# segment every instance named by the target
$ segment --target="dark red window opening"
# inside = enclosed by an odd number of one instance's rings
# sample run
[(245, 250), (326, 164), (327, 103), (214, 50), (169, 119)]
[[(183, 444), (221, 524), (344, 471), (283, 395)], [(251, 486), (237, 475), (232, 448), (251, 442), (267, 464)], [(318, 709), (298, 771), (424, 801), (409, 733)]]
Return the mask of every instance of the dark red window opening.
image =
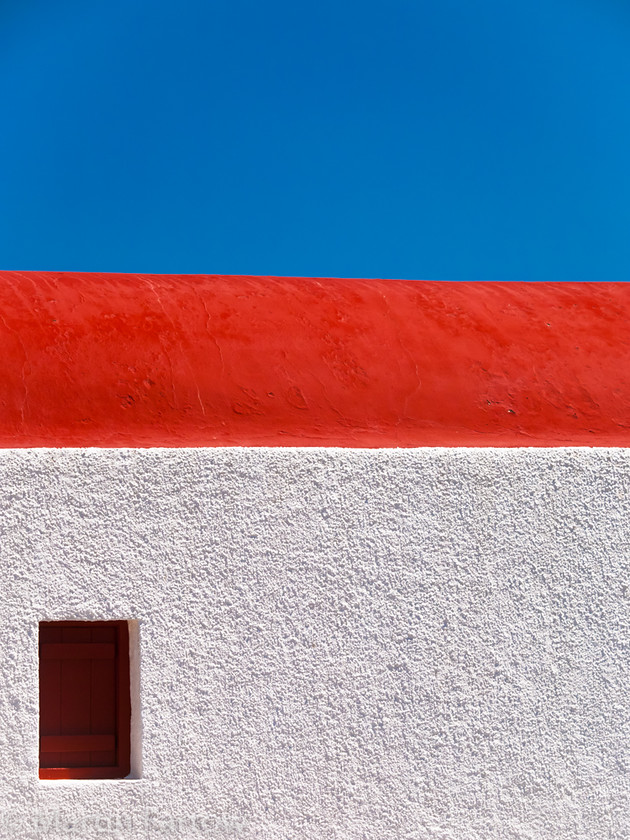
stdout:
[(130, 721), (131, 717), (128, 626), (126, 621), (94, 622), (61, 621), (40, 623), (40, 779), (75, 779), (122, 778), (130, 773)]

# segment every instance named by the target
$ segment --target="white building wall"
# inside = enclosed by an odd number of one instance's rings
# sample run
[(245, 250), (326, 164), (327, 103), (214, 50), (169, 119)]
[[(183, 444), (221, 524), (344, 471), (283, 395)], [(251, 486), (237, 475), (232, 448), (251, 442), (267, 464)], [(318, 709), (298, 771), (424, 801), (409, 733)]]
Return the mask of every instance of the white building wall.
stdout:
[[(7, 450), (0, 452), (0, 837), (261, 838), (268, 840), (382, 840), (408, 838), (451, 840), (590, 840), (630, 837), (630, 458), (627, 450), (501, 449), (336, 450), (332, 449), (160, 449), (151, 450)], [(113, 781), (39, 781), (38, 776), (38, 622), (42, 619), (125, 619), (137, 620), (139, 658), (141, 754), (134, 757), (137, 778)]]

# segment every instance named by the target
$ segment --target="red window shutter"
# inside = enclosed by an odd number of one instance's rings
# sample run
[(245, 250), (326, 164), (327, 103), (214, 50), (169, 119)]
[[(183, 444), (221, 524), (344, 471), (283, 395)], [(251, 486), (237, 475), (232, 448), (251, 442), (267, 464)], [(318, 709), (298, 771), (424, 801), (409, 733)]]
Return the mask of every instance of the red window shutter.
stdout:
[(41, 622), (40, 627), (40, 779), (86, 779), (123, 777), (130, 772), (130, 735), (129, 646), (127, 622), (66, 622)]

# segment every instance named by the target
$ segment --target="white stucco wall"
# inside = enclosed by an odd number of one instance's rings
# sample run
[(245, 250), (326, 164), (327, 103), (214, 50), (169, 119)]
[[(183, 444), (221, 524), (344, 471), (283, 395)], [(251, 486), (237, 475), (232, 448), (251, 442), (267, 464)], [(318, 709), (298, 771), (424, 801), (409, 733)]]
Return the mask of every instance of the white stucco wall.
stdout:
[[(0, 452), (0, 836), (17, 838), (96, 837), (153, 838), (238, 837), (271, 840), (430, 838), (434, 840), (592, 840), (630, 837), (630, 455), (624, 450), (363, 450), (200, 449), (192, 450), (28, 450)], [(44, 783), (38, 779), (38, 621), (68, 619), (135, 619), (139, 630), (142, 753), (137, 780)]]

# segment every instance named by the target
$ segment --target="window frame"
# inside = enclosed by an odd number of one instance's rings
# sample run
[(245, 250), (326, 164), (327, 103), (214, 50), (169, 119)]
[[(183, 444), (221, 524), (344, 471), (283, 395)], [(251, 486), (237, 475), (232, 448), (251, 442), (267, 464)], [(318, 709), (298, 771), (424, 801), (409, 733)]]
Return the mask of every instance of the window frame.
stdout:
[(130, 686), (129, 626), (126, 620), (104, 621), (91, 621), (65, 620), (63, 621), (40, 621), (39, 626), (39, 638), (38, 642), (40, 667), (42, 659), (42, 647), (41, 632), (43, 628), (63, 629), (68, 628), (93, 629), (100, 628), (114, 628), (116, 632), (116, 669), (115, 673), (116, 721), (115, 744), (116, 761), (114, 765), (98, 766), (60, 767), (41, 767), (42, 749), (41, 718), (42, 698), (41, 669), (39, 680), (40, 720), (38, 746), (39, 752), (39, 778), (43, 780), (75, 780), (120, 779), (129, 775), (131, 762), (131, 709)]

